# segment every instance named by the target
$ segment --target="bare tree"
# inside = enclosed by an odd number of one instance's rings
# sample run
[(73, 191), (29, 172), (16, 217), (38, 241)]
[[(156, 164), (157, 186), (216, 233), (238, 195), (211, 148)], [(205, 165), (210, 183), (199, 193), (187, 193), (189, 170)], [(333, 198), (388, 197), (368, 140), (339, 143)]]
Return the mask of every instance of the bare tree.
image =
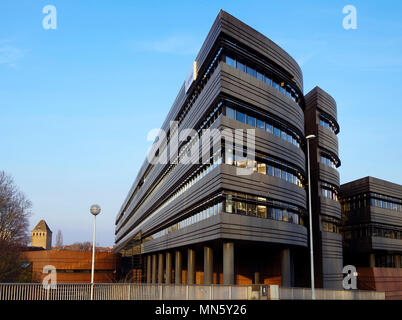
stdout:
[(59, 229), (56, 235), (56, 241), (55, 246), (58, 247), (62, 247), (63, 245), (63, 238), (62, 231)]
[(29, 224), (28, 219), (30, 215), (31, 202), (27, 200), (24, 194), (18, 190), (11, 176), (7, 175), (4, 171), (0, 171), (0, 282), (25, 282), (30, 280), (30, 272), (21, 253), (23, 247), (27, 245), (29, 240), (29, 234), (28, 230)]
[(12, 243), (19, 245), (27, 245), (29, 238), (29, 230), (28, 232), (29, 223), (28, 219), (31, 214), (30, 207), (31, 209), (31, 202), (27, 200), (24, 194), (18, 190), (11, 176), (7, 175), (4, 171), (0, 171), (0, 239)]
[(78, 242), (74, 243), (70, 246), (70, 250), (86, 251), (90, 251), (92, 250), (92, 246), (91, 242), (87, 241), (85, 242)]

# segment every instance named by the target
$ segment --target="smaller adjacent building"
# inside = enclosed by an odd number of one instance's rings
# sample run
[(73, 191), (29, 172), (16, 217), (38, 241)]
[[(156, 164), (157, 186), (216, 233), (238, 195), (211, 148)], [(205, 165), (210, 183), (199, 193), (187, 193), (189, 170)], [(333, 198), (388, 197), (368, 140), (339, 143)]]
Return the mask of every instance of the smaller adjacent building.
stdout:
[[(92, 254), (92, 250), (74, 250), (75, 246), (66, 246), (61, 249), (52, 249), (52, 232), (47, 224), (45, 220), (41, 220), (31, 232), (31, 246), (26, 249), (23, 253), (32, 273), (32, 281), (41, 283), (48, 274), (43, 272), (44, 266), (51, 266), (56, 269), (57, 279), (57, 283), (89, 283), (91, 280)], [(115, 253), (111, 252), (110, 248), (106, 252), (104, 248), (97, 248), (95, 254), (94, 282), (102, 283), (117, 282), (120, 267), (120, 255)]]
[[(26, 260), (30, 262), (32, 266), (32, 280), (40, 283), (47, 274), (43, 273), (43, 268), (49, 265), (56, 268), (57, 276), (57, 283), (89, 283), (91, 280), (91, 275), (92, 251), (51, 250), (42, 250), (38, 251), (30, 251), (24, 252)], [(95, 252), (95, 259), (94, 282), (101, 283), (105, 283), (116, 282), (119, 269), (120, 269), (120, 255), (110, 252)]]
[(31, 246), (34, 247), (42, 248), (46, 250), (50, 250), (52, 247), (52, 232), (49, 227), (45, 221), (46, 220), (40, 220), (40, 221), (31, 232)]
[(339, 197), (341, 204), (343, 227), (342, 225), (344, 256), (344, 265), (351, 264), (358, 268), (358, 281), (359, 289), (367, 289), (394, 292), (400, 290), (402, 296), (402, 186), (394, 183), (372, 177), (366, 177), (341, 185)]

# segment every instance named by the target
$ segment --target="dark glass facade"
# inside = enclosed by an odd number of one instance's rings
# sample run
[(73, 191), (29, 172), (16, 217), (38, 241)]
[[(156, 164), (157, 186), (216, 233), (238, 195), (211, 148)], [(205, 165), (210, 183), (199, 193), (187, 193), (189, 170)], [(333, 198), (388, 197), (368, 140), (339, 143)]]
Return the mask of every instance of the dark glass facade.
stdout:
[(345, 252), (345, 262), (361, 267), (382, 268), (401, 268), (402, 242), (402, 186), (386, 181), (371, 177), (364, 178), (347, 183), (341, 186), (340, 195), (340, 200), (342, 208), (343, 222), (342, 230)]
[[(225, 12), (221, 10), (196, 58), (197, 76), (191, 84), (182, 87), (161, 128), (166, 132), (165, 145), (155, 152), (155, 158), (172, 147), (172, 140), (187, 128), (193, 129), (197, 134), (179, 142), (177, 155), (168, 164), (144, 162), (116, 218), (116, 251), (121, 253), (128, 269), (134, 269), (142, 274), (142, 282), (154, 282), (238, 284), (255, 283), (277, 284), (285, 286), (307, 286), (309, 282), (308, 249), (306, 134), (307, 130), (319, 130), (321, 142), (313, 149), (315, 166), (324, 166), (323, 172), (328, 171), (329, 178), (315, 177), (315, 203), (320, 203), (317, 198), (324, 198), (328, 208), (314, 214), (322, 220), (323, 233), (339, 237), (340, 207), (338, 200), (339, 178), (336, 167), (340, 165), (336, 135), (340, 131), (336, 119), (336, 104), (330, 96), (318, 87), (304, 97), (302, 72), (295, 60), (269, 39)], [(254, 130), (255, 143), (253, 156), (244, 148), (220, 139), (212, 139), (211, 148), (202, 149), (197, 143), (205, 137), (207, 128), (221, 130)], [(341, 270), (331, 271), (342, 264), (342, 251), (339, 260), (322, 263), (332, 281), (324, 281), (319, 285), (330, 288), (338, 280)], [(314, 96), (319, 89), (319, 96), (330, 100), (327, 106), (316, 105)], [(238, 169), (251, 168), (249, 175), (238, 175)], [(311, 110), (315, 110), (315, 119), (305, 119)], [(199, 162), (185, 163), (189, 155)], [(178, 127), (170, 127), (171, 121), (177, 121)]]

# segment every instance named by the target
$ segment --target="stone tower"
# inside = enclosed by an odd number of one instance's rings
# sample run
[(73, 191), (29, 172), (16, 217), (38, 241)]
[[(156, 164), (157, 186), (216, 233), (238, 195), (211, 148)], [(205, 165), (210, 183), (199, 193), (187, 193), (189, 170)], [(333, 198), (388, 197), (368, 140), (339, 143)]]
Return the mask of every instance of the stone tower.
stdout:
[(52, 232), (44, 220), (41, 220), (31, 232), (31, 246), (34, 247), (41, 247), (45, 249), (46, 250), (50, 250), (52, 246)]

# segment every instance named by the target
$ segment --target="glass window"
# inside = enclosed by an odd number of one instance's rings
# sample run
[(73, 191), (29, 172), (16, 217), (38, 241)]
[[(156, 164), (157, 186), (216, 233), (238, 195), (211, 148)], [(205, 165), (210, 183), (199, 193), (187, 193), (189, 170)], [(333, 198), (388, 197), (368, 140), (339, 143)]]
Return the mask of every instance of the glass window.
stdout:
[(257, 216), (261, 218), (266, 218), (266, 206), (264, 205), (257, 205)]
[(288, 134), (287, 137), (287, 141), (290, 143), (292, 143), (292, 136)]
[(283, 180), (287, 180), (287, 172), (284, 170), (282, 170), (281, 173), (281, 177)]
[(277, 208), (275, 210), (275, 219), (281, 221), (282, 219), (282, 210)]
[(247, 215), (254, 216), (258, 215), (257, 214), (256, 206), (257, 205), (253, 204), (248, 203), (247, 206)]
[(282, 131), (281, 132), (281, 138), (285, 140), (287, 140), (287, 136), (286, 132)]
[(278, 128), (274, 127), (274, 135), (279, 137), (280, 135), (280, 130)]
[(267, 218), (272, 219), (273, 219), (273, 208), (269, 207), (267, 207)]
[(257, 172), (259, 173), (266, 174), (266, 165), (267, 164), (258, 162), (257, 167)]
[(255, 77), (256, 77), (256, 70), (248, 66), (247, 67), (247, 73), (252, 76)]
[(235, 157), (235, 165), (238, 167), (242, 168), (246, 168), (247, 166), (247, 161), (246, 157), (242, 156), (236, 154)]
[(275, 176), (275, 177), (279, 177), (280, 179), (281, 175), (281, 170), (278, 168), (274, 168)]
[(235, 114), (235, 110), (229, 107), (226, 107), (226, 116), (230, 118), (235, 120), (236, 119)]
[(245, 114), (238, 111), (236, 111), (236, 120), (244, 123), (246, 122), (246, 118)]
[(225, 163), (231, 165), (233, 165), (233, 151), (232, 149), (228, 149), (227, 151), (226, 149), (225, 156)]
[(285, 209), (283, 212), (282, 210), (282, 217), (283, 221), (288, 222), (289, 220), (288, 213)]
[(265, 130), (265, 122), (261, 120), (258, 119), (257, 122), (257, 127), (260, 129)]
[(266, 127), (266, 131), (272, 134), (273, 132), (273, 128), (272, 124), (268, 124), (267, 122)]
[(253, 160), (247, 159), (247, 168), (250, 168), (248, 169), (252, 168), (255, 173), (257, 170), (257, 161)]
[(232, 58), (228, 56), (226, 56), (226, 63), (231, 66), (234, 67), (236, 67), (236, 63), (235, 59)]
[(268, 165), (267, 166), (267, 174), (271, 176), (273, 176), (274, 175), (273, 168), (272, 166)]
[(264, 75), (261, 73), (257, 71), (257, 79), (261, 80), (259, 81), (264, 81)]
[(254, 127), (256, 126), (256, 118), (251, 116), (247, 116), (247, 124), (248, 124)]
[(245, 202), (237, 201), (236, 202), (236, 213), (239, 214), (246, 214), (246, 204)]
[(285, 90), (283, 86), (280, 86), (279, 89), (281, 93), (285, 94), (286, 91)]
[(270, 85), (272, 86), (272, 80), (266, 73), (265, 75), (265, 82)]
[(273, 81), (273, 87), (278, 90), (279, 89), (279, 85), (274, 79)]
[(225, 211), (229, 213), (233, 213), (233, 200), (231, 199), (231, 195), (228, 195), (226, 200), (225, 201)]
[(241, 71), (245, 72), (245, 65), (242, 63), (238, 61), (236, 61), (236, 68), (240, 70)]

